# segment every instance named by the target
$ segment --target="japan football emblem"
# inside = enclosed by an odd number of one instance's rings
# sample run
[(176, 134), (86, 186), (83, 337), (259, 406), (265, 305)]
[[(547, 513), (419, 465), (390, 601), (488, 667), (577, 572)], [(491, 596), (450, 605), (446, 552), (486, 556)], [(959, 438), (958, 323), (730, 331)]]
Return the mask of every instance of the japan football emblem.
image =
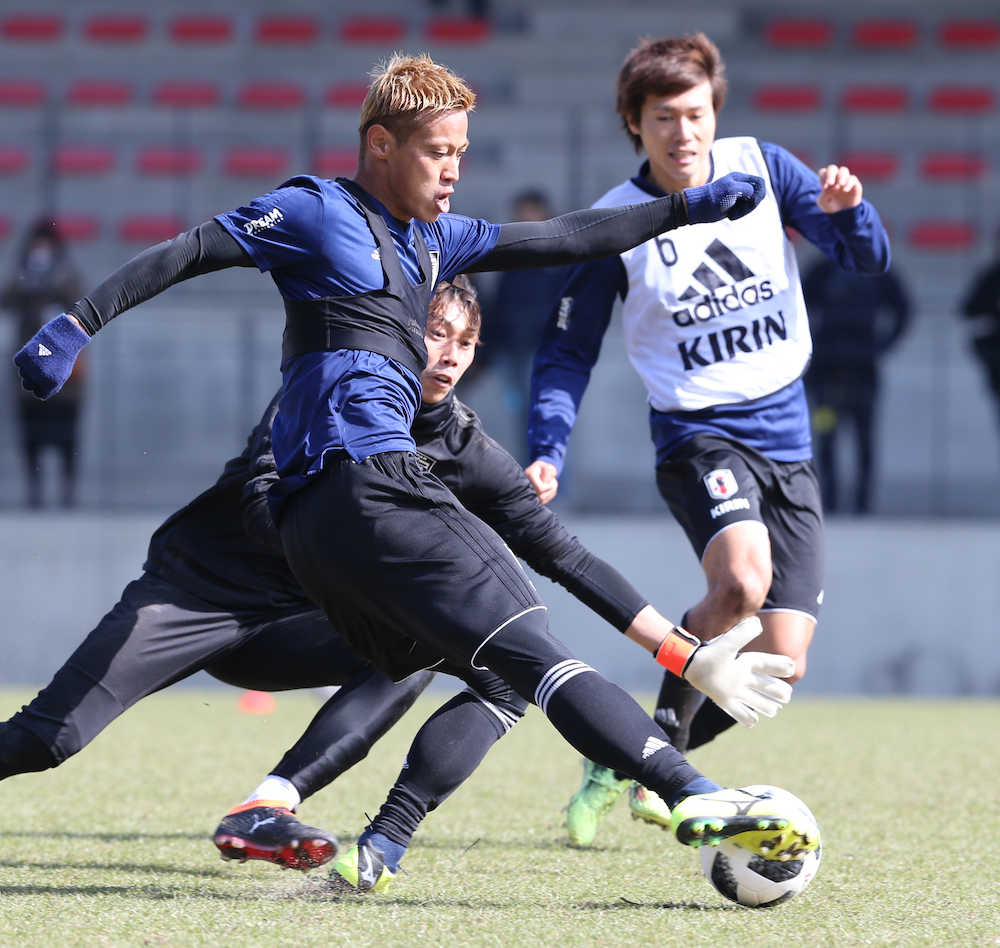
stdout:
[(703, 480), (710, 497), (720, 500), (730, 498), (738, 492), (738, 485), (731, 469), (716, 469), (704, 476)]

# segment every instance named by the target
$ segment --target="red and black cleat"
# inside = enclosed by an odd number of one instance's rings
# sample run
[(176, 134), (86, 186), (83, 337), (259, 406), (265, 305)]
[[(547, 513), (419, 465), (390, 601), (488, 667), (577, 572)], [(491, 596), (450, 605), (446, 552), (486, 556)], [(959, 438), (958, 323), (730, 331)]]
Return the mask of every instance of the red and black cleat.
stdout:
[(242, 861), (253, 859), (268, 861), (282, 867), (306, 871), (325, 864), (335, 857), (338, 851), (337, 839), (326, 831), (301, 823), (288, 808), (274, 802), (257, 800), (234, 808), (222, 820), (214, 833), (213, 840), (223, 859)]

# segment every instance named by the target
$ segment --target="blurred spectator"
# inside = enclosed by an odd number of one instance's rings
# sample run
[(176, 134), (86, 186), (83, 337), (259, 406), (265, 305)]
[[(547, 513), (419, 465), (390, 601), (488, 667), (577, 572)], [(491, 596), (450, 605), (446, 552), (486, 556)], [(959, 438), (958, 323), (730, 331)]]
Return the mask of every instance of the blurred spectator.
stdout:
[[(547, 268), (503, 271), (497, 280), (495, 294), (484, 321), (482, 358), (484, 366), (499, 374), (504, 384), (504, 411), (513, 416), (520, 443), (506, 446), (524, 463), (528, 460), (526, 440), (531, 363), (556, 299), (568, 275), (569, 267), (551, 267)], [(540, 190), (530, 189), (517, 194), (512, 201), (511, 221), (541, 221), (550, 219), (555, 213), (547, 196)]]
[[(69, 259), (65, 243), (52, 220), (43, 218), (36, 221), (26, 234), (12, 273), (0, 293), (0, 308), (10, 311), (18, 321), (17, 340), (29, 339), (46, 322), (63, 311), (79, 298), (82, 292), (79, 276)], [(29, 505), (34, 508), (42, 506), (41, 451), (47, 446), (55, 447), (60, 458), (63, 474), (61, 501), (67, 508), (75, 503), (78, 423), (83, 393), (83, 374), (86, 366), (78, 361), (72, 376), (58, 395), (44, 403), (18, 387), (22, 446), (26, 467)]]
[(978, 320), (971, 341), (974, 356), (981, 362), (997, 408), (1000, 412), (1000, 229), (996, 233), (995, 259), (976, 275), (968, 292), (961, 305), (961, 312), (964, 317)]
[(876, 411), (879, 392), (879, 360), (898, 341), (910, 321), (910, 304), (901, 282), (892, 271), (877, 275), (862, 275), (843, 270), (835, 262), (825, 258), (808, 270), (802, 285), (814, 342), (813, 357), (805, 380), (811, 401), (817, 448), (818, 472), (825, 511), (834, 512), (843, 509), (835, 450), (836, 439), (847, 421), (853, 427), (857, 465), (852, 508), (859, 513), (870, 512), (873, 490)]
[[(490, 4), (489, 0), (459, 0), (457, 6), (460, 10), (464, 9), (466, 15), (473, 18), (482, 19), (487, 19), (490, 15)], [(439, 12), (449, 9), (452, 5), (449, 0), (429, 0), (429, 4), (432, 10)]]

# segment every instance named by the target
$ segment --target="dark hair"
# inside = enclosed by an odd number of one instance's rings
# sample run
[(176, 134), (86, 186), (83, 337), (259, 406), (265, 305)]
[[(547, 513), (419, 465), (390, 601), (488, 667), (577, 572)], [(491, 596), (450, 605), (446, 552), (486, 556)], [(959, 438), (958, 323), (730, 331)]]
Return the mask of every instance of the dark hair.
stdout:
[(727, 87), (724, 64), (717, 47), (703, 32), (691, 35), (655, 39), (644, 38), (627, 56), (618, 74), (616, 110), (621, 117), (625, 130), (637, 153), (642, 149), (641, 138), (630, 130), (629, 123), (638, 124), (641, 111), (647, 95), (672, 96), (680, 94), (707, 80), (711, 83), (714, 110), (717, 114), (724, 104)]
[(452, 304), (457, 304), (466, 315), (468, 329), (479, 335), (481, 329), (482, 317), (477, 291), (469, 278), (463, 274), (458, 274), (449, 281), (441, 282), (437, 287), (428, 307), (427, 325), (443, 319), (446, 308)]

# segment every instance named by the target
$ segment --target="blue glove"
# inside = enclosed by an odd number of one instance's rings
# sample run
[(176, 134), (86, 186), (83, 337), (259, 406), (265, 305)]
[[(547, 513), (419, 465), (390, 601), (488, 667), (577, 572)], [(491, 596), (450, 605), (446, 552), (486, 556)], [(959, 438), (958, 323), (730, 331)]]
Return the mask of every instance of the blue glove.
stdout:
[(59, 390), (72, 373), (78, 354), (90, 340), (90, 336), (64, 313), (46, 323), (16, 354), (13, 360), (19, 371), (22, 387), (42, 399), (46, 399)]
[(692, 224), (717, 222), (723, 218), (735, 220), (744, 216), (754, 209), (764, 196), (765, 186), (762, 178), (739, 172), (732, 172), (717, 180), (701, 186), (683, 190), (688, 212), (688, 222)]

